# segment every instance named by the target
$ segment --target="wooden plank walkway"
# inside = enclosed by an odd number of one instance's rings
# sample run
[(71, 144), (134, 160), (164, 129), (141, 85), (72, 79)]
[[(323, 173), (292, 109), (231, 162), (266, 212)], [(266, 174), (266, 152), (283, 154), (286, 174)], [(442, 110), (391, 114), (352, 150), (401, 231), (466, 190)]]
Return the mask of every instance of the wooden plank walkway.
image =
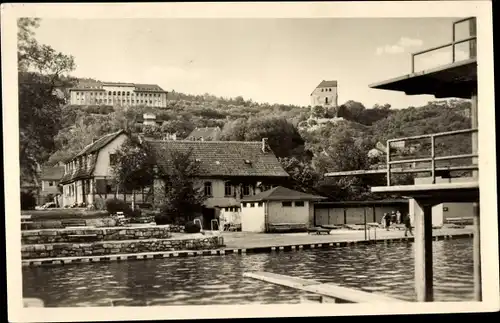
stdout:
[(385, 303), (390, 302), (406, 302), (406, 301), (372, 293), (345, 287), (332, 283), (323, 283), (313, 280), (309, 280), (267, 272), (249, 272), (242, 275), (245, 277), (252, 278), (274, 284), (309, 292), (323, 296), (332, 299), (337, 303), (377, 303), (381, 302)]

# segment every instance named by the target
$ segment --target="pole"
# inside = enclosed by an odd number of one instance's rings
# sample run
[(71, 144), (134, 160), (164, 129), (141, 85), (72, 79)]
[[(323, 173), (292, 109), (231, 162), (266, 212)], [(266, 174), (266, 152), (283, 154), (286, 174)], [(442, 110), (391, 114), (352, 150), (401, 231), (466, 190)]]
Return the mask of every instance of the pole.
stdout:
[(481, 265), (481, 261), (480, 238), (480, 218), (479, 203), (475, 202), (473, 205), (473, 218), (474, 222), (473, 223), (474, 229), (473, 244), (474, 280), (474, 299), (479, 302), (482, 301), (482, 288)]
[(364, 224), (365, 238), (365, 242), (367, 239), (367, 227), (366, 212), (366, 207), (364, 207)]
[(432, 207), (426, 204), (420, 203), (413, 199), (410, 199), (410, 213), (414, 214), (415, 220), (414, 246), (415, 256), (415, 288), (418, 302), (433, 302), (433, 269), (432, 246)]

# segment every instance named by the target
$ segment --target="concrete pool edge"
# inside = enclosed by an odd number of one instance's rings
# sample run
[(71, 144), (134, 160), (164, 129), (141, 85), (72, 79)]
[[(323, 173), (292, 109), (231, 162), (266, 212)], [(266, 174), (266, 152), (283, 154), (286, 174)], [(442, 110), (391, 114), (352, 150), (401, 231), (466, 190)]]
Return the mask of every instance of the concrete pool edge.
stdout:
[[(22, 259), (22, 267), (32, 267), (46, 265), (60, 265), (82, 263), (106, 262), (136, 260), (157, 259), (187, 257), (202, 256), (215, 256), (219, 255), (257, 253), (268, 253), (282, 251), (294, 251), (312, 249), (324, 249), (351, 246), (354, 245), (363, 245), (383, 243), (414, 242), (414, 237), (397, 237), (391, 238), (372, 240), (357, 239), (333, 242), (282, 245), (241, 248), (226, 248), (206, 250), (190, 250), (168, 251), (148, 252), (128, 254), (119, 254), (95, 256), (60, 257), (54, 258)], [(456, 234), (438, 234), (433, 237), (433, 241), (466, 238), (472, 238), (474, 233), (458, 233)]]

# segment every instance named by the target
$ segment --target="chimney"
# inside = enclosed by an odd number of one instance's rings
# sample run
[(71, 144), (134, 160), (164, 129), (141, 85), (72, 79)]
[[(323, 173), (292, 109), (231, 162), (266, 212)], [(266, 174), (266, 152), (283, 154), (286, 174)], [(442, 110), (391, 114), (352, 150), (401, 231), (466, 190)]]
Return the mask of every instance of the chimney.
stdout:
[(262, 138), (262, 151), (263, 153), (267, 153), (269, 151), (268, 142), (268, 138)]

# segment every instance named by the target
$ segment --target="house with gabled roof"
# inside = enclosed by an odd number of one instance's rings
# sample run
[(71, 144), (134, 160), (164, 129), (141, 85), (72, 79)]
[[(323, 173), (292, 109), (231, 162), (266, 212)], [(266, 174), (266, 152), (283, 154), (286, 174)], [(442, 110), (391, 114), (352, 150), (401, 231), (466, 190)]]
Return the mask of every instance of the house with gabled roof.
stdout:
[(64, 175), (64, 171), (65, 167), (62, 165), (57, 165), (53, 166), (41, 166), (40, 179), (41, 189), (40, 193), (42, 196), (44, 198), (50, 195), (55, 196), (60, 194), (59, 187), (59, 183), (61, 179), (62, 179)]
[[(64, 168), (64, 172), (60, 182), (63, 187), (63, 206), (82, 205), (80, 206), (94, 204), (96, 194), (105, 196), (104, 198), (115, 196), (115, 198), (117, 193), (112, 180), (113, 176), (111, 167), (114, 162), (115, 155), (114, 153), (126, 140), (128, 136), (124, 130), (120, 130), (101, 137), (88, 145), (73, 157), (66, 161)], [(122, 197), (126, 199), (126, 195)]]
[[(218, 219), (220, 223), (230, 223), (237, 224), (241, 223), (240, 216), (240, 202), (242, 198), (254, 195), (273, 187), (285, 183), (289, 180), (289, 175), (282, 167), (279, 161), (268, 145), (266, 138), (260, 142), (220, 141), (192, 141), (188, 140), (166, 141), (148, 141), (149, 146), (155, 155), (159, 168), (166, 173), (171, 169), (171, 162), (170, 151), (189, 152), (194, 162), (199, 163), (199, 173), (195, 182), (207, 197), (204, 203), (203, 211), (201, 216), (204, 229), (209, 229), (211, 220)], [(164, 187), (164, 181), (157, 179), (154, 186), (155, 194)]]
[(294, 190), (282, 186), (278, 186), (253, 196), (247, 196), (241, 199), (241, 227), (242, 231), (251, 232), (267, 232), (293, 230), (301, 229), (304, 230), (314, 225), (314, 202), (326, 199), (325, 197), (310, 194)]
[(311, 101), (311, 107), (317, 106), (330, 107), (338, 107), (338, 82), (334, 80), (327, 81), (323, 80), (312, 92), (310, 95)]

